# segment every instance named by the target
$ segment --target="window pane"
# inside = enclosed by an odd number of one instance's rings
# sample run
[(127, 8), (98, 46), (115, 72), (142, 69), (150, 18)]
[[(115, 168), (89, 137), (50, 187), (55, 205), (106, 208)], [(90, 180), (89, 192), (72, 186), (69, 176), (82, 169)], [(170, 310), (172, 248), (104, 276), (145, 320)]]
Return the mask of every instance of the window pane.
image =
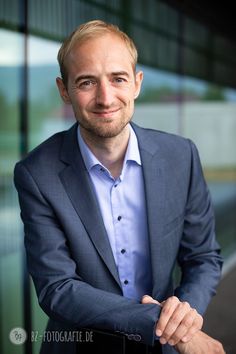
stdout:
[(217, 236), (223, 248), (224, 255), (231, 254), (236, 245), (236, 221), (235, 217), (236, 213), (236, 141), (235, 137), (236, 129), (236, 91), (227, 89), (223, 87), (212, 85), (206, 82), (186, 78), (183, 81), (183, 90), (185, 99), (183, 107), (182, 125), (183, 127), (183, 135), (193, 140), (196, 144), (199, 150), (206, 178), (211, 191), (216, 213)]
[(16, 327), (23, 327), (22, 301), (22, 252), (23, 234), (19, 217), (19, 212), (16, 192), (13, 186), (12, 179), (13, 169), (16, 162), (19, 158), (19, 120), (20, 82), (21, 67), (23, 59), (23, 39), (21, 35), (10, 31), (0, 30), (0, 109), (1, 113), (0, 126), (0, 320), (1, 324), (0, 335), (0, 353), (19, 354), (23, 353), (23, 346), (13, 344), (9, 339), (9, 334), (12, 329)]
[(140, 95), (136, 102), (136, 105), (134, 117), (134, 122), (144, 127), (167, 131), (167, 132), (176, 133), (180, 130), (179, 121), (179, 116), (180, 112), (178, 103), (179, 97), (180, 81), (178, 76), (170, 73), (155, 69), (141, 65), (136, 70), (142, 70), (144, 74), (144, 78)]
[(29, 125), (30, 129), (29, 134), (29, 140), (30, 150), (53, 134), (66, 128), (72, 124), (70, 118), (71, 116), (70, 107), (63, 105), (56, 86), (56, 77), (60, 75), (57, 60), (57, 53), (61, 44), (52, 41), (30, 36), (29, 39)]

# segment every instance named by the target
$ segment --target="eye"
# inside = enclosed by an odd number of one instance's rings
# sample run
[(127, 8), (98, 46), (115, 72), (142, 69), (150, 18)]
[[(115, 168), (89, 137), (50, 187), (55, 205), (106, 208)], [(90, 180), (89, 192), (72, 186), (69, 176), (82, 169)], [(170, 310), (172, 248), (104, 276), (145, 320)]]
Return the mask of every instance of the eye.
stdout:
[(90, 88), (94, 86), (96, 83), (96, 81), (94, 80), (86, 80), (81, 82), (80, 82), (78, 86), (80, 89), (85, 89), (85, 90)]
[(118, 77), (114, 78), (114, 81), (117, 83), (121, 83), (126, 82), (126, 79), (121, 77)]

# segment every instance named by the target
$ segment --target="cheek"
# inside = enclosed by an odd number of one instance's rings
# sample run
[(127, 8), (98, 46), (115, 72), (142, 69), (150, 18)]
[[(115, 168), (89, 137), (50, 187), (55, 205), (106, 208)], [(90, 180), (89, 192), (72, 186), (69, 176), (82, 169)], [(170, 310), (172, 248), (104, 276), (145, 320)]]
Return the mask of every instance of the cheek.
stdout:
[(128, 90), (124, 90), (118, 97), (121, 101), (125, 103), (126, 106), (132, 107), (134, 104), (135, 95), (133, 91), (134, 90), (132, 90), (126, 89)]
[(78, 94), (74, 96), (72, 100), (72, 104), (73, 106), (77, 111), (80, 110), (86, 109), (87, 105), (88, 107), (89, 101), (89, 97), (88, 99), (87, 95), (82, 94)]
[(132, 97), (128, 98), (130, 99), (126, 99), (127, 105), (131, 110), (134, 106), (134, 98)]

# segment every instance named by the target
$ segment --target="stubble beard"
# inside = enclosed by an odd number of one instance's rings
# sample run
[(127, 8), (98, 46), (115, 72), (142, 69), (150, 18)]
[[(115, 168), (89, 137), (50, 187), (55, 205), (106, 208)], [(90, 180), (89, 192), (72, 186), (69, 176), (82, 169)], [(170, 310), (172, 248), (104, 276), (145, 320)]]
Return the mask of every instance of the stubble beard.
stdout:
[(79, 119), (78, 120), (78, 121), (82, 128), (95, 138), (104, 138), (102, 139), (109, 138), (113, 138), (117, 136), (122, 133), (122, 132), (129, 123), (130, 122), (132, 117), (129, 119), (122, 119), (122, 121), (118, 122), (114, 122), (114, 119), (102, 119), (102, 123), (101, 121), (99, 121), (95, 125), (94, 122), (89, 122)]

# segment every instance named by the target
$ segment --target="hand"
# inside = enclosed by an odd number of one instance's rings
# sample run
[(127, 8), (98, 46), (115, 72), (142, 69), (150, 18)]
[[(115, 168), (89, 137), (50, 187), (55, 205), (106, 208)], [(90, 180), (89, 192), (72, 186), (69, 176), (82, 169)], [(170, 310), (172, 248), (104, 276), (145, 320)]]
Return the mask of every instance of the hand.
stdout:
[(189, 342), (186, 343), (180, 342), (175, 346), (175, 349), (181, 354), (226, 354), (221, 343), (201, 331), (198, 331)]
[(165, 301), (161, 303), (151, 297), (145, 294), (142, 299), (142, 303), (155, 303), (161, 306), (162, 308), (161, 314), (156, 328), (156, 334), (160, 339), (160, 344), (165, 344), (167, 343), (173, 346), (180, 342), (180, 340), (184, 342), (188, 342), (193, 337), (195, 333), (201, 329), (203, 324), (203, 320), (202, 316), (198, 314), (196, 310), (190, 307), (190, 305), (186, 302), (180, 302), (178, 298), (174, 296), (170, 297)]

